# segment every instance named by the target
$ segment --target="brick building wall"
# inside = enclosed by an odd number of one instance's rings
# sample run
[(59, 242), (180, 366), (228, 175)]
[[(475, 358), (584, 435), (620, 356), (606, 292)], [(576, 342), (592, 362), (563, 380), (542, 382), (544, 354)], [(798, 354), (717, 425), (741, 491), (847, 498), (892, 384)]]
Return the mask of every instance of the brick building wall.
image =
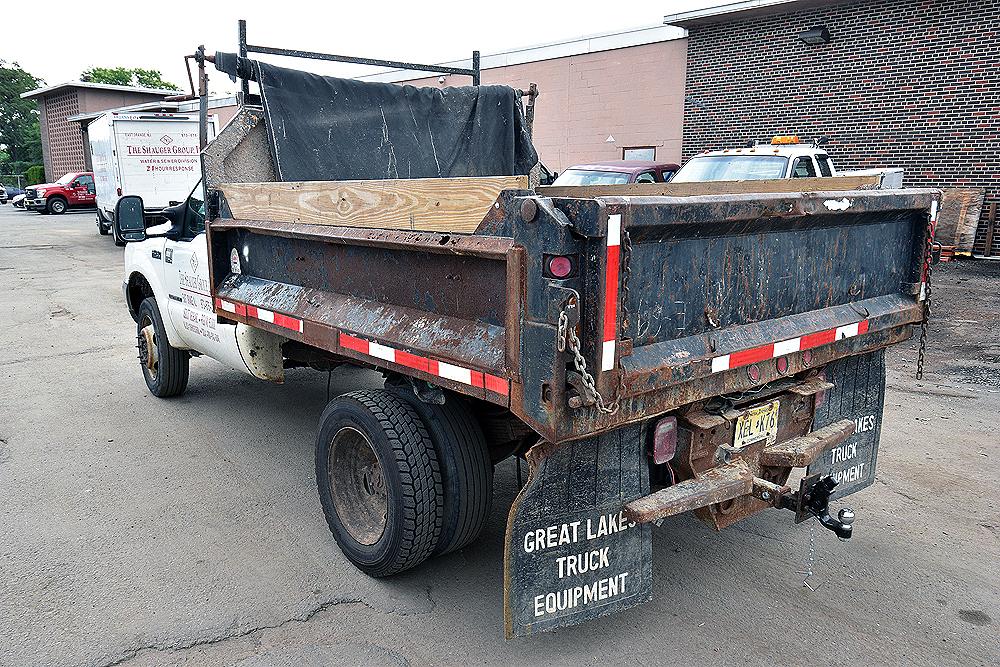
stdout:
[(84, 149), (78, 124), (67, 122), (67, 117), (79, 113), (79, 102), (77, 93), (73, 90), (46, 97), (42, 100), (40, 129), (42, 134), (43, 157), (47, 182), (52, 182), (68, 172), (85, 169)]
[(89, 149), (85, 145), (85, 137), (78, 122), (68, 122), (67, 118), (78, 114), (161, 100), (165, 94), (155, 93), (132, 89), (99, 89), (70, 84), (56, 87), (50, 92), (42, 91), (37, 97), (40, 114), (40, 128), (46, 180), (51, 182), (70, 172), (90, 169)]
[[(683, 152), (685, 159), (702, 150), (739, 146), (751, 139), (764, 139), (775, 134), (795, 134), (810, 139), (824, 134), (832, 140), (828, 148), (838, 167), (848, 169), (882, 166), (904, 167), (904, 185), (915, 187), (985, 187), (987, 205), (1000, 199), (1000, 0), (863, 0), (830, 4), (825, 7), (689, 27)], [(797, 33), (824, 24), (831, 33), (831, 43), (812, 47), (797, 40)], [(981, 223), (977, 245), (981, 247), (985, 226)]]

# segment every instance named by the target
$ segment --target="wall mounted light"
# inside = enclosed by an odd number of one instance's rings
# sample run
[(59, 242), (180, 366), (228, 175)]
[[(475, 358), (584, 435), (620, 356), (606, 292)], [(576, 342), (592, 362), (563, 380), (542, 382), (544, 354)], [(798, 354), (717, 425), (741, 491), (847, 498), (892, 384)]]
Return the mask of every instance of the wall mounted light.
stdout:
[(816, 26), (798, 34), (798, 39), (804, 43), (810, 45), (828, 44), (831, 40), (830, 34), (826, 26)]

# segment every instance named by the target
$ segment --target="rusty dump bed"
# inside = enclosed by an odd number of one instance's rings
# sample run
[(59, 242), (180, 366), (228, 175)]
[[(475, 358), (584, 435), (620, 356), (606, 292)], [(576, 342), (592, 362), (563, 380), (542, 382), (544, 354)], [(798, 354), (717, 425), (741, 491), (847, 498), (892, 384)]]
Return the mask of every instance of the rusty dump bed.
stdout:
[[(219, 317), (245, 322), (352, 362), (411, 376), (506, 408), (551, 443), (573, 440), (647, 418), (705, 398), (749, 389), (836, 359), (881, 348), (909, 337), (912, 324), (921, 320), (921, 276), (925, 237), (939, 194), (931, 190), (797, 192), (680, 196), (545, 196), (527, 188), (502, 189), (483, 206), (480, 179), (445, 179), (446, 196), (429, 191), (393, 199), (391, 183), (379, 182), (378, 215), (383, 226), (432, 226), (436, 207), (455, 208), (465, 187), (479, 193), (468, 206), (481, 206), (482, 219), (473, 232), (369, 228), (364, 181), (347, 189), (337, 184), (258, 184), (253, 199), (236, 202), (236, 190), (209, 182), (209, 234), (213, 292)], [(286, 206), (268, 206), (298, 189), (312, 193), (300, 214)], [(570, 259), (569, 275), (557, 279), (549, 268), (556, 256)], [(579, 356), (563, 344), (571, 330), (579, 341)], [(268, 185), (283, 188), (284, 194), (268, 193)]]

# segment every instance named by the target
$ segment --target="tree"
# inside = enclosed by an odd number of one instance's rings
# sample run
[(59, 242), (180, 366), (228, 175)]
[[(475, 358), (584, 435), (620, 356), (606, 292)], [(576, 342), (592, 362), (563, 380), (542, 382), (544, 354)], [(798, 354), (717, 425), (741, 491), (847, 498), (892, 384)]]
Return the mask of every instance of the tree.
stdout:
[(20, 98), (21, 93), (36, 89), (45, 83), (23, 70), (16, 62), (8, 64), (0, 59), (0, 148), (7, 156), (7, 163), (41, 161), (41, 146), (37, 106), (34, 100)]
[(138, 68), (114, 67), (115, 68), (93, 67), (84, 71), (81, 75), (81, 81), (126, 86), (137, 86), (162, 89), (179, 90), (178, 86), (162, 79), (162, 75), (158, 70)]

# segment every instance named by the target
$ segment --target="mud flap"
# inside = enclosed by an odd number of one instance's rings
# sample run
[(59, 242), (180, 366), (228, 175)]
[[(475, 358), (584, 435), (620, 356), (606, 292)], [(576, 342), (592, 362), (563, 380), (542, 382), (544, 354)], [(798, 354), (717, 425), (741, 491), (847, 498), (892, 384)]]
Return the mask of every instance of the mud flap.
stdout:
[(504, 564), (504, 594), (505, 632), (508, 639), (552, 630), (628, 609), (652, 599), (652, 540), (650, 524), (637, 525), (624, 518), (623, 504), (649, 493), (648, 470), (640, 426), (626, 426), (611, 433), (558, 446), (542, 442), (527, 452), (530, 469), (527, 483), (514, 502), (508, 518)]
[(874, 482), (885, 392), (885, 350), (877, 350), (866, 354), (844, 358), (831, 363), (826, 367), (825, 378), (836, 385), (819, 397), (812, 428), (818, 429), (844, 418), (855, 419), (856, 432), (844, 442), (825, 453), (808, 468), (808, 474), (830, 475), (839, 483), (831, 498), (840, 498), (865, 488)]

